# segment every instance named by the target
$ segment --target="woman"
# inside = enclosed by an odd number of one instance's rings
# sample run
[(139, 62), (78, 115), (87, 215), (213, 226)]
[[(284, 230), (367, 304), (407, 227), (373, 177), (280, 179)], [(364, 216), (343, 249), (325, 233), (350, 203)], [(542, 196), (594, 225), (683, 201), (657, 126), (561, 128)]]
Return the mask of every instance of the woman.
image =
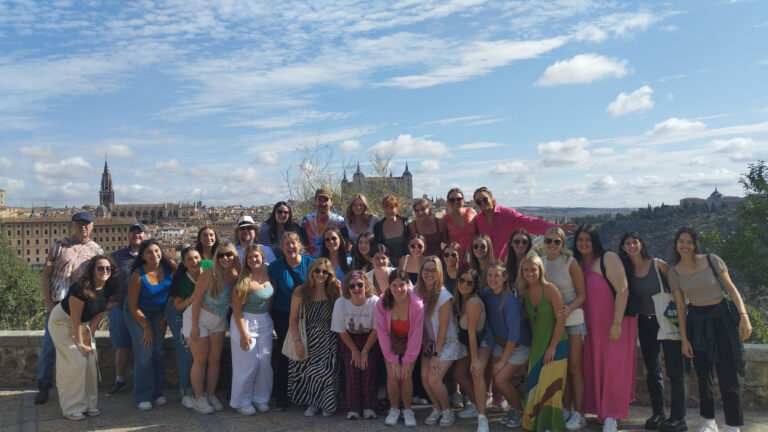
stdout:
[[(493, 258), (503, 261), (507, 255), (507, 240), (514, 231), (521, 228), (535, 234), (543, 234), (549, 228), (557, 225), (537, 218), (526, 216), (513, 209), (500, 206), (493, 197), (491, 191), (486, 187), (481, 187), (474, 191), (473, 197), (478, 213), (474, 220), (478, 233), (488, 235), (496, 246), (493, 252)], [(568, 233), (577, 227), (565, 222), (561, 227)]]
[[(596, 228), (590, 224), (584, 224), (576, 231), (575, 240), (574, 257), (579, 263), (584, 274), (586, 299), (583, 305), (587, 334), (584, 341), (583, 372), (585, 382), (584, 413), (596, 414), (599, 422), (603, 422), (603, 432), (615, 432), (617, 428), (616, 419), (623, 419), (628, 417), (629, 404), (634, 398), (637, 318), (624, 316), (628, 295), (626, 276), (622, 262), (615, 252), (605, 251)], [(628, 365), (619, 369), (614, 365)], [(605, 269), (605, 278), (601, 269)]]
[[(338, 347), (335, 335), (331, 328), (333, 306), (341, 294), (340, 285), (334, 274), (330, 261), (326, 258), (317, 258), (310, 267), (307, 281), (294, 290), (291, 301), (289, 328), (290, 342), (295, 344), (295, 351), (300, 361), (289, 360), (288, 394), (295, 405), (308, 405), (304, 415), (310, 417), (322, 410), (323, 416), (329, 416), (336, 412), (339, 388)], [(299, 319), (301, 315), (306, 333), (306, 348), (302, 343), (299, 332)]]
[(192, 304), (184, 313), (184, 321), (182, 330), (189, 343), (193, 358), (190, 380), (195, 396), (194, 410), (202, 414), (207, 414), (223, 410), (223, 405), (215, 395), (219, 377), (220, 365), (226, 327), (226, 318), (231, 305), (231, 290), (237, 279), (240, 268), (240, 262), (235, 248), (230, 242), (218, 246), (213, 267), (203, 272), (195, 284)]
[(408, 253), (408, 241), (409, 237), (408, 220), (398, 214), (399, 208), (399, 204), (397, 198), (393, 195), (388, 195), (382, 199), (382, 208), (386, 216), (374, 226), (374, 233), (377, 244), (384, 244), (390, 249), (390, 258), (394, 264), (399, 262), (400, 258)]
[(380, 296), (389, 288), (389, 276), (396, 268), (388, 266), (389, 262), (389, 250), (384, 244), (378, 244), (371, 250), (373, 269), (366, 274), (372, 284), (372, 286), (376, 295)]
[(413, 291), (422, 299), (424, 304), (425, 324), (426, 333), (424, 339), (421, 363), (421, 377), (423, 385), (432, 403), (432, 411), (425, 420), (426, 425), (434, 425), (439, 421), (441, 426), (451, 426), (455, 420), (453, 412), (449, 404), (447, 388), (443, 383), (443, 378), (453, 364), (454, 361), (466, 355), (466, 347), (458, 342), (457, 324), (455, 317), (451, 312), (452, 301), (453, 297), (443, 286), (442, 266), (437, 256), (427, 256), (423, 261), (417, 284)]
[(349, 235), (349, 239), (353, 245), (356, 243), (359, 236), (364, 233), (373, 233), (374, 226), (378, 223), (378, 217), (372, 213), (369, 207), (365, 196), (361, 194), (357, 194), (352, 200), (346, 210), (345, 219)]
[(431, 202), (424, 198), (419, 198), (413, 201), (412, 207), (414, 212), (415, 218), (408, 226), (411, 237), (418, 233), (424, 237), (425, 247), (424, 256), (439, 256), (442, 250), (443, 234), (445, 230), (442, 224), (442, 220), (431, 215)]
[(271, 313), (274, 327), (277, 337), (272, 351), (279, 354), (273, 357), (272, 366), (275, 371), (275, 385), (276, 409), (281, 412), (288, 408), (287, 388), (288, 384), (288, 358), (281, 354), (288, 330), (291, 300), (295, 288), (304, 283), (308, 274), (308, 270), (314, 259), (303, 253), (303, 246), (297, 233), (285, 231), (282, 242), (282, 250), (283, 256), (270, 264), (267, 270), (270, 277), (271, 283), (275, 290)]
[(484, 375), (487, 364), (491, 357), (491, 350), (489, 346), (482, 346), (481, 343), (485, 335), (486, 313), (483, 301), (479, 294), (479, 275), (475, 269), (463, 269), (457, 277), (458, 282), (453, 311), (459, 323), (459, 339), (467, 348), (469, 355), (463, 357), (457, 361), (453, 369), (453, 376), (472, 402), (468, 402), (467, 406), (457, 414), (459, 418), (468, 418), (477, 417), (477, 432), (488, 432), (489, 428), (486, 413), (486, 406), (485, 397), (487, 388)]
[(463, 267), (461, 258), (462, 254), (461, 246), (456, 242), (450, 242), (444, 246), (442, 257), (443, 257), (442, 261), (444, 277), (444, 283), (445, 287), (452, 295), (456, 295), (457, 283), (457, 279)]
[(329, 259), (338, 281), (343, 280), (344, 276), (351, 268), (346, 255), (347, 247), (347, 242), (343, 237), (339, 228), (334, 226), (327, 229), (323, 234), (323, 243), (321, 255), (323, 257)]
[[(558, 227), (547, 229), (544, 238), (544, 247), (545, 257), (543, 261), (547, 279), (558, 288), (565, 305), (562, 309), (558, 310), (558, 315), (565, 320), (565, 329), (568, 339), (569, 350), (568, 359), (568, 377), (564, 394), (563, 415), (568, 430), (578, 430), (586, 427), (586, 421), (583, 416), (584, 379), (582, 372), (583, 339), (585, 335), (584, 315), (581, 306), (586, 298), (583, 273), (570, 251), (565, 248), (565, 232)], [(507, 258), (513, 257), (517, 255), (509, 253)], [(513, 242), (512, 249), (518, 252)]]
[(168, 302), (169, 289), (175, 268), (175, 264), (163, 254), (159, 244), (155, 239), (143, 240), (136, 259), (133, 265), (128, 287), (124, 316), (131, 337), (134, 356), (134, 383), (133, 398), (139, 409), (144, 411), (152, 409), (153, 405), (160, 406), (167, 404), (167, 400), (162, 394), (165, 375), (164, 339), (166, 329), (165, 308)]
[(493, 244), (489, 236), (482, 234), (477, 234), (472, 242), (472, 249), (471, 254), (470, 267), (478, 272), (480, 279), (480, 283), (483, 287), (487, 286), (487, 270), (490, 263), (494, 260), (492, 252), (493, 250)]
[(256, 411), (267, 412), (272, 389), (273, 371), (271, 366), (273, 325), (269, 310), (274, 293), (268, 274), (263, 250), (259, 245), (253, 244), (245, 250), (244, 266), (231, 293), (232, 313), (230, 324), (230, 339), (232, 362), (232, 387), (230, 405), (243, 415), (254, 415)]
[(486, 309), (489, 335), (487, 339), (492, 349), (492, 357), (490, 373), (492, 377), (494, 389), (498, 390), (508, 402), (510, 407), (508, 415), (500, 421), (511, 428), (519, 427), (522, 423), (522, 404), (516, 389), (510, 382), (512, 378), (522, 372), (528, 361), (531, 340), (529, 327), (523, 315), (521, 306), (514, 293), (510, 291), (506, 268), (503, 263), (494, 259), (489, 265), (487, 273), (488, 285), (483, 289), (482, 294)]
[(339, 347), (344, 364), (345, 372), (347, 415), (348, 420), (360, 418), (361, 408), (363, 419), (377, 419), (376, 408), (378, 402), (376, 380), (376, 366), (380, 356), (375, 325), (375, 307), (379, 297), (375, 295), (369, 279), (362, 270), (354, 270), (346, 275), (342, 287), (342, 296), (337, 299), (333, 309), (331, 329), (339, 335)]
[(376, 305), (375, 318), (378, 340), (385, 363), (387, 378), (387, 393), (391, 407), (385, 420), (386, 424), (392, 426), (396, 425), (401, 413), (400, 407), (402, 402), (404, 422), (406, 427), (413, 427), (417, 425), (411, 405), (413, 391), (412, 370), (421, 350), (424, 325), (424, 309), (422, 301), (410, 288), (411, 284), (407, 274), (402, 270), (395, 270), (389, 276), (389, 289), (383, 293)]
[(523, 229), (518, 229), (511, 234), (508, 240), (508, 252), (506, 260), (506, 267), (510, 278), (511, 284), (514, 284), (517, 279), (518, 271), (522, 260), (530, 251), (533, 244), (533, 240), (530, 233)]
[(292, 210), (288, 203), (284, 201), (279, 201), (274, 206), (266, 222), (259, 225), (258, 232), (259, 243), (269, 246), (279, 259), (282, 255), (282, 250), (281, 250), (283, 234), (286, 232), (293, 232), (298, 233), (300, 227), (293, 220)]
[(369, 232), (365, 232), (360, 234), (355, 243), (353, 250), (353, 262), (352, 267), (357, 270), (362, 270), (366, 272), (370, 271), (373, 267), (372, 262), (372, 256), (371, 252), (374, 245), (375, 247), (375, 238), (373, 234)]
[(216, 250), (219, 244), (218, 237), (212, 225), (205, 225), (200, 228), (197, 235), (197, 240), (195, 248), (199, 252), (202, 259), (213, 261), (216, 254)]
[(423, 253), (425, 248), (426, 240), (421, 234), (414, 234), (409, 241), (408, 246), (410, 253), (401, 257), (398, 264), (398, 268), (406, 271), (412, 284), (417, 284), (419, 274), (423, 261), (424, 257)]
[(477, 213), (470, 207), (464, 209), (464, 195), (460, 188), (454, 188), (448, 191), (447, 198), (449, 207), (449, 211), (442, 216), (444, 232), (444, 237), (446, 241), (455, 242), (460, 245), (460, 250), (465, 252), (465, 255), (461, 256), (459, 261), (462, 266), (469, 266), (471, 245), (473, 239), (477, 232), (474, 220)]
[[(737, 432), (743, 424), (743, 411), (737, 374), (744, 376), (746, 364), (743, 343), (752, 334), (752, 327), (742, 298), (731, 280), (725, 263), (715, 254), (706, 255), (698, 253), (697, 233), (689, 228), (681, 228), (675, 236), (673, 266), (669, 273), (669, 283), (677, 305), (682, 351), (685, 356), (693, 359), (699, 386), (700, 414), (706, 420), (699, 430), (705, 432), (717, 431), (714, 408), (713, 367), (717, 375), (725, 410), (726, 432)], [(722, 290), (729, 295), (732, 305), (723, 299)], [(685, 302), (686, 298), (689, 302), (686, 313)]]
[(567, 376), (568, 340), (565, 330), (565, 318), (556, 312), (565, 308), (565, 304), (557, 287), (549, 282), (541, 259), (534, 251), (523, 258), (516, 286), (523, 297), (530, 327), (532, 331), (522, 429), (529, 431), (565, 431), (565, 423), (562, 411), (562, 401), (564, 385)]
[(182, 332), (183, 322), (183, 314), (192, 302), (195, 283), (204, 270), (212, 267), (213, 263), (209, 260), (202, 260), (200, 255), (194, 247), (187, 247), (181, 251), (181, 263), (174, 274), (169, 290), (169, 296), (171, 300), (167, 304), (165, 312), (167, 321), (173, 335), (178, 378), (180, 390), (182, 395), (182, 405), (187, 408), (194, 408), (194, 393), (191, 387), (190, 376), (193, 359), (189, 347)]
[(105, 255), (97, 255), (89, 260), (81, 278), (70, 287), (66, 296), (52, 311), (48, 323), (48, 329), (56, 349), (56, 380), (60, 406), (63, 416), (70, 420), (83, 420), (86, 416), (99, 416), (101, 412), (98, 407), (98, 377), (97, 352), (93, 332), (97, 329), (106, 309), (107, 300), (118, 286), (118, 268), (113, 259)]

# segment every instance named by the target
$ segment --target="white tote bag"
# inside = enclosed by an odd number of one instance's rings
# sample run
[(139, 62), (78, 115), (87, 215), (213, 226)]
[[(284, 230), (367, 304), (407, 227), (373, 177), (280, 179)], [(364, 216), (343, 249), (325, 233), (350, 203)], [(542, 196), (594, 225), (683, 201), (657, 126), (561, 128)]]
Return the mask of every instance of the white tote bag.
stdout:
[(658, 266), (657, 259), (654, 258), (653, 265), (656, 272), (660, 287), (660, 292), (652, 296), (657, 321), (659, 325), (659, 330), (657, 336), (657, 340), (680, 340), (680, 334), (677, 313), (677, 306), (673, 296), (666, 288), (662, 281), (660, 272)]

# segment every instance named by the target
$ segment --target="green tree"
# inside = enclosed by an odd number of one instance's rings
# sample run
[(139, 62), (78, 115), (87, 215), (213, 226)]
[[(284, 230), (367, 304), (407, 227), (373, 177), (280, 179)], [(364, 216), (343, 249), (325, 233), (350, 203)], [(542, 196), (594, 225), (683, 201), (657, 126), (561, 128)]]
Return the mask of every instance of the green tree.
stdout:
[(41, 289), (41, 278), (40, 273), (19, 257), (2, 230), (2, 221), (0, 221), (0, 330), (42, 329), (44, 325), (44, 310)]

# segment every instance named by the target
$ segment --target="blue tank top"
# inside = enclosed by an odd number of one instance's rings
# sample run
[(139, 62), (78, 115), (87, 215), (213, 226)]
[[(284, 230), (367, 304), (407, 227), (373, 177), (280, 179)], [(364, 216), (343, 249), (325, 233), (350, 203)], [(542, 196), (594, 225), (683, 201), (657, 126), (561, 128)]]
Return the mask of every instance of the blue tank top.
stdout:
[(254, 314), (268, 313), (271, 300), (274, 294), (274, 290), (271, 284), (268, 284), (262, 288), (256, 291), (252, 291), (248, 293), (246, 300), (242, 307), (243, 312), (246, 312)]
[(169, 287), (172, 279), (172, 273), (164, 270), (163, 280), (156, 284), (150, 284), (147, 279), (145, 271), (143, 266), (139, 266), (138, 270), (141, 278), (141, 288), (139, 296), (139, 306), (144, 306), (154, 308), (164, 307), (168, 300)]
[(231, 301), (230, 297), (232, 286), (230, 285), (224, 285), (222, 291), (218, 297), (216, 298), (211, 297), (210, 290), (206, 290), (203, 302), (212, 312), (219, 316), (225, 316), (227, 313), (231, 305)]

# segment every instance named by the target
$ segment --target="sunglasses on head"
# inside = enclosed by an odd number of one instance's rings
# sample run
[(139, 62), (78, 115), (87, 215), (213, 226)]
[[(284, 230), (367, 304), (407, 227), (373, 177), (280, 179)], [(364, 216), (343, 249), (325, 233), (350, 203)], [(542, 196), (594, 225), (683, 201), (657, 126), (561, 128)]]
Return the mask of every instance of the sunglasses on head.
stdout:
[(469, 287), (473, 287), (474, 285), (474, 280), (470, 280), (462, 278), (458, 278), (458, 283), (463, 283), (469, 286)]
[(458, 203), (462, 202), (464, 198), (462, 197), (449, 197), (448, 200), (448, 202), (453, 203)]
[(514, 239), (513, 241), (512, 239), (512, 244), (517, 245), (526, 245), (529, 243), (527, 239)]
[(458, 258), (458, 254), (455, 252), (451, 253), (444, 253), (444, 258)]
[(227, 257), (225, 258), (230, 258), (234, 257), (234, 254), (231, 252), (223, 252), (218, 254), (217, 253), (217, 258), (221, 259), (222, 258)]
[(348, 285), (348, 286), (350, 290), (357, 288), (363, 289), (362, 288), (364, 287), (364, 283), (362, 282), (353, 282)]
[(562, 241), (559, 239), (545, 238), (544, 241), (545, 244), (550, 244), (554, 243), (554, 245), (559, 246), (562, 244)]
[(410, 244), (409, 247), (411, 249), (417, 249), (422, 250), (424, 246), (421, 244)]
[(112, 267), (110, 266), (97, 266), (96, 269), (98, 272), (102, 272), (111, 273), (112, 269)]
[(330, 275), (330, 272), (324, 269), (320, 269), (316, 268), (313, 272), (316, 274), (321, 274), (326, 276)]
[(475, 244), (472, 246), (474, 250), (485, 250), (487, 246), (486, 245), (485, 243), (478, 243), (480, 244)]
[(475, 200), (475, 204), (479, 206), (483, 204), (488, 204), (490, 201), (488, 197), (482, 197), (484, 198), (477, 199)]

